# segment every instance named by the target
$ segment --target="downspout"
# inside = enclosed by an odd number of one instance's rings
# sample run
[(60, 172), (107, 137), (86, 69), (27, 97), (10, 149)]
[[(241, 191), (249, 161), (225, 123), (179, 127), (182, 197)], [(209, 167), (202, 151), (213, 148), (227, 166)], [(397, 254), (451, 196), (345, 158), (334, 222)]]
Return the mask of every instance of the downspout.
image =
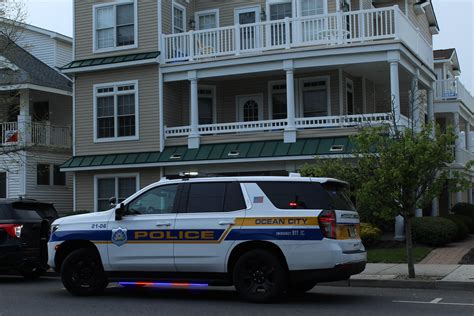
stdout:
[(158, 45), (160, 52), (159, 62), (158, 69), (158, 86), (159, 96), (158, 100), (159, 106), (159, 141), (160, 153), (164, 150), (165, 145), (164, 128), (164, 116), (163, 112), (164, 108), (163, 101), (163, 75), (161, 69), (161, 64), (163, 61), (163, 38), (162, 15), (162, 0), (157, 0), (158, 10)]

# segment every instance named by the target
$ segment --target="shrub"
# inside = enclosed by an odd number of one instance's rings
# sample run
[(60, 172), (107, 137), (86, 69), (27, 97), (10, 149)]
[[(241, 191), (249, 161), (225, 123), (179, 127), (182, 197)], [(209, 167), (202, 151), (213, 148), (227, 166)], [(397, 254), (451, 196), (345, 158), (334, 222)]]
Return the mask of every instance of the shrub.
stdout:
[(463, 216), (451, 214), (443, 217), (447, 219), (448, 219), (456, 224), (457, 228), (456, 240), (462, 240), (466, 238), (469, 233), (469, 228), (466, 223), (464, 218), (466, 218), (467, 217)]
[(474, 219), (474, 206), (473, 204), (465, 203), (457, 203), (452, 209), (452, 213), (459, 215), (467, 216), (473, 219)]
[(452, 221), (448, 219), (439, 217), (422, 217), (418, 218), (414, 218), (412, 222), (412, 227), (413, 239), (415, 243), (419, 243), (437, 247), (442, 246), (451, 242), (455, 240), (458, 230), (456, 224)]
[(459, 215), (455, 215), (460, 219), (461, 219), (468, 229), (468, 230), (470, 234), (474, 234), (474, 218), (468, 217), (469, 216)]
[(382, 237), (382, 231), (377, 227), (371, 224), (367, 223), (361, 223), (361, 238), (365, 246), (373, 244), (377, 241)]

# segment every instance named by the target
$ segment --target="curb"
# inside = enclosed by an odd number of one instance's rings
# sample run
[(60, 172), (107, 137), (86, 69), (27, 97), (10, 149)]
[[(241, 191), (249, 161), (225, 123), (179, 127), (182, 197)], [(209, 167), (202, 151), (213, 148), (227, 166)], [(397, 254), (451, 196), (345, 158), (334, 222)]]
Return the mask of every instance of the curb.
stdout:
[(364, 280), (352, 279), (352, 280), (332, 282), (328, 283), (322, 283), (319, 285), (326, 286), (353, 287), (363, 287), (386, 288), (395, 288), (418, 289), (445, 290), (472, 291), (474, 291), (474, 282), (463, 282), (445, 281), (441, 281), (407, 280)]

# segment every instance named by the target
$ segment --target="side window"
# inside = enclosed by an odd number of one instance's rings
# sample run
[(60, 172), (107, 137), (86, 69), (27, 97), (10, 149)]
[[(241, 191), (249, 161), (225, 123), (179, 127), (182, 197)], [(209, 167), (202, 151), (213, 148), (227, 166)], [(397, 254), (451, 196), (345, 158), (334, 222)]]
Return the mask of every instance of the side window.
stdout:
[(187, 210), (188, 213), (200, 213), (223, 212), (228, 212), (247, 209), (241, 190), (239, 183), (195, 183), (190, 185), (188, 197)]
[(178, 187), (178, 185), (168, 185), (154, 188), (144, 193), (133, 201), (128, 205), (128, 213), (132, 215), (155, 214), (166, 214), (173, 213), (174, 205)]

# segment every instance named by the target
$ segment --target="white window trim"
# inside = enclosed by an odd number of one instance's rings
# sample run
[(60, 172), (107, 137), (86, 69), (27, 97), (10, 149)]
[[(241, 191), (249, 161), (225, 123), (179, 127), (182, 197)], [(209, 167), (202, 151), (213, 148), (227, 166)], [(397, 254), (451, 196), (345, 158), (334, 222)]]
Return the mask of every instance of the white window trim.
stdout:
[(241, 110), (239, 102), (239, 98), (257, 98), (262, 101), (259, 103), (258, 112), (258, 121), (260, 121), (264, 120), (264, 112), (263, 114), (264, 108), (263, 104), (264, 100), (264, 94), (262, 93), (257, 94), (237, 95), (235, 100), (236, 104), (236, 114), (237, 122), (244, 122), (244, 118), (241, 112)]
[(98, 180), (103, 179), (115, 179), (115, 196), (118, 200), (117, 192), (118, 194), (118, 181), (116, 181), (120, 178), (133, 178), (133, 176), (136, 180), (136, 191), (137, 193), (140, 189), (140, 174), (138, 173), (124, 173), (120, 174), (112, 174), (94, 175), (94, 212), (98, 212)]
[[(302, 17), (302, 9), (301, 0), (298, 0), (297, 3), (297, 15), (298, 17)], [(324, 12), (323, 10), (323, 15), (327, 15), (328, 13), (328, 0), (323, 0), (323, 6)]]
[[(353, 111), (355, 115), (356, 110), (355, 105), (355, 88), (354, 83), (352, 79), (346, 77), (345, 80), (345, 112), (348, 116), (349, 111), (348, 110), (348, 100), (347, 96), (348, 92), (352, 92), (352, 97)], [(351, 84), (352, 86), (352, 90), (349, 90), (348, 88), (348, 84)]]
[[(139, 105), (139, 87), (138, 80), (133, 80), (131, 81), (117, 82), (101, 84), (97, 84), (93, 86), (93, 125), (94, 133), (93, 131), (94, 143), (116, 142), (119, 141), (132, 141), (139, 140), (139, 130), (140, 132), (139, 124), (140, 120), (139, 113), (140, 106)], [(101, 88), (114, 87), (114, 91), (117, 86), (123, 86), (125, 85), (134, 85), (135, 87), (135, 135), (131, 136), (119, 137), (117, 131), (117, 121), (116, 119), (117, 115), (116, 106), (117, 108), (116, 96), (122, 94), (129, 94), (131, 91), (125, 91), (118, 94), (116, 90), (112, 93), (107, 93), (114, 96), (114, 115), (115, 137), (103, 138), (98, 138), (97, 131), (97, 99), (99, 95), (96, 91)]]
[(239, 24), (239, 14), (243, 13), (256, 12), (256, 23), (260, 23), (261, 7), (259, 6), (242, 6), (244, 7), (239, 7), (234, 9), (234, 24)]
[[(199, 92), (199, 90), (204, 89), (208, 89), (212, 91), (212, 107), (213, 119), (213, 123), (211, 124), (216, 124), (217, 122), (217, 109), (216, 90), (216, 86), (214, 85), (198, 85), (198, 101), (200, 97)], [(198, 114), (198, 119), (199, 117), (199, 112)]]
[(299, 113), (299, 117), (304, 117), (304, 105), (303, 98), (304, 84), (305, 82), (318, 81), (325, 81), (326, 83), (327, 101), (327, 116), (331, 116), (332, 115), (331, 110), (331, 95), (330, 80), (330, 76), (318, 76), (316, 77), (310, 77), (300, 78), (299, 81), (299, 96), (298, 100), (297, 113)]
[[(104, 3), (93, 5), (93, 26), (92, 30), (93, 34), (92, 38), (93, 40), (93, 46), (92, 44), (94, 54), (99, 53), (103, 53), (108, 52), (125, 50), (134, 49), (138, 48), (138, 0), (117, 0), (112, 2)], [(110, 6), (114, 5), (114, 19), (116, 19), (116, 6), (123, 4), (134, 4), (134, 45), (116, 46), (116, 40), (117, 42), (116, 33), (116, 22), (114, 25), (114, 47), (105, 48), (97, 49), (97, 42), (96, 19), (96, 12), (98, 8)]]
[(183, 27), (182, 32), (186, 32), (187, 30), (187, 15), (186, 8), (182, 5), (173, 0), (172, 5), (172, 33), (176, 35), (175, 30), (176, 25), (175, 24), (175, 20), (174, 9), (176, 8), (182, 11), (183, 13)]
[(218, 9), (210, 9), (212, 10), (207, 10), (195, 12), (195, 16), (196, 30), (200, 30), (199, 20), (199, 16), (204, 15), (214, 14), (216, 17), (216, 28), (219, 28), (220, 26), (220, 10)]
[[(280, 85), (284, 84), (285, 85), (287, 84), (286, 80), (274, 80), (268, 82), (268, 113), (268, 118), (269, 120), (273, 120), (273, 93), (274, 91), (273, 86), (276, 85)], [(287, 93), (287, 89), (285, 89), (285, 94)]]

